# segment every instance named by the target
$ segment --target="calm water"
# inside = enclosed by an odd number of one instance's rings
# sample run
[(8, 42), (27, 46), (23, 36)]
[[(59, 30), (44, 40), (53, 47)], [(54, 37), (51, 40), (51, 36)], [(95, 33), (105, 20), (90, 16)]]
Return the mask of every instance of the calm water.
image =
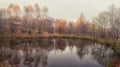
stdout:
[(97, 43), (92, 42), (84, 40), (72, 39), (43, 39), (39, 40), (33, 40), (19, 41), (21, 40), (0, 41), (0, 67), (104, 67), (108, 66), (108, 63), (114, 58), (113, 53), (113, 51), (108, 47), (101, 45)]

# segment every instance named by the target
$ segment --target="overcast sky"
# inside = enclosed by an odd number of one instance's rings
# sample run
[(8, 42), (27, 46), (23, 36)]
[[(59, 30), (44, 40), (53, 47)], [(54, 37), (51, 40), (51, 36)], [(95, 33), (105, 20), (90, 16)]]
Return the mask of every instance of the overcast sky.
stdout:
[(47, 6), (49, 8), (49, 12), (48, 14), (53, 17), (56, 18), (61, 18), (69, 20), (73, 20), (79, 17), (81, 13), (85, 13), (84, 14), (87, 19), (93, 19), (91, 18), (95, 16), (100, 12), (106, 10), (107, 10), (108, 6), (112, 4), (114, 4), (118, 7), (120, 7), (120, 0), (0, 0), (0, 8), (4, 7), (8, 7), (9, 4), (19, 4), (21, 7), (25, 5), (30, 5), (28, 4), (33, 5), (37, 3), (38, 3), (40, 7)]

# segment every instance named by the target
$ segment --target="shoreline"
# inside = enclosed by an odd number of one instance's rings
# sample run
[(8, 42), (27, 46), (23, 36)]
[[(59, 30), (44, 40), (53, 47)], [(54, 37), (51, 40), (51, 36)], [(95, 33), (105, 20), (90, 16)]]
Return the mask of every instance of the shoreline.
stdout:
[(0, 36), (0, 41), (3, 40), (34, 40), (47, 39), (47, 38), (50, 39), (55, 38), (68, 39), (76, 39), (87, 40), (98, 43), (102, 45), (104, 45), (110, 47), (112, 49), (114, 50), (112, 51), (116, 51), (115, 52), (119, 54), (117, 55), (120, 55), (119, 52), (119, 48), (116, 47), (116, 45), (118, 41), (117, 40), (109, 39), (103, 39), (95, 37), (84, 35), (85, 36), (81, 35), (82, 36), (74, 35), (63, 34), (57, 35), (52, 35), (54, 34), (50, 35), (38, 35), (40, 36), (33, 35), (21, 36), (19, 35), (15, 36), (17, 35), (7, 36)]
[(40, 34), (42, 35), (21, 35), (17, 34), (19, 35), (4, 35), (0, 36), (0, 40), (16, 40), (17, 39), (24, 40), (28, 39), (26, 40), (34, 40), (32, 39), (36, 40), (37, 38), (37, 40), (47, 38), (59, 38), (70, 39), (68, 38), (73, 39), (79, 39), (88, 40), (100, 43), (101, 44), (109, 46), (114, 46), (114, 45), (117, 41), (110, 39), (103, 39), (95, 37), (84, 35), (79, 36), (81, 35), (73, 35), (63, 34), (57, 35), (51, 34), (47, 35), (49, 34), (45, 35)]

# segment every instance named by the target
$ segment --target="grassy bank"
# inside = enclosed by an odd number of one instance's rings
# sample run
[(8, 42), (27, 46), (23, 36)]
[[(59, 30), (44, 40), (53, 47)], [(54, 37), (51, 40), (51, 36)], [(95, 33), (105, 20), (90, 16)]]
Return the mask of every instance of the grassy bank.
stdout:
[(12, 35), (4, 35), (0, 36), (0, 39), (10, 40), (11, 39), (36, 39), (49, 38), (66, 38), (77, 39), (81, 39), (94, 41), (104, 45), (106, 44), (107, 45), (113, 46), (116, 42), (114, 40), (110, 39), (103, 39), (95, 37), (84, 35), (75, 35), (61, 34), (46, 34), (36, 35), (38, 34), (32, 35), (23, 34), (25, 35), (16, 34), (18, 35), (14, 34)]

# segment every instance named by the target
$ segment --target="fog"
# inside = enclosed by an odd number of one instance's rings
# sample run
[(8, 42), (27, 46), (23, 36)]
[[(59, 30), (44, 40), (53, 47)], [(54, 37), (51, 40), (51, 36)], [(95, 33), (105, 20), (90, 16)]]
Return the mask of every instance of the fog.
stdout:
[(37, 3), (38, 3), (40, 7), (41, 7), (45, 6), (49, 8), (49, 10), (48, 14), (52, 17), (57, 18), (61, 18), (69, 20), (73, 20), (79, 17), (81, 13), (85, 13), (84, 14), (87, 19), (91, 19), (95, 16), (102, 11), (107, 10), (108, 6), (111, 6), (109, 5), (114, 4), (118, 7), (120, 7), (120, 0), (0, 0), (0, 8), (9, 6), (9, 4), (17, 4), (21, 6), (21, 7), (25, 5), (33, 5)]

